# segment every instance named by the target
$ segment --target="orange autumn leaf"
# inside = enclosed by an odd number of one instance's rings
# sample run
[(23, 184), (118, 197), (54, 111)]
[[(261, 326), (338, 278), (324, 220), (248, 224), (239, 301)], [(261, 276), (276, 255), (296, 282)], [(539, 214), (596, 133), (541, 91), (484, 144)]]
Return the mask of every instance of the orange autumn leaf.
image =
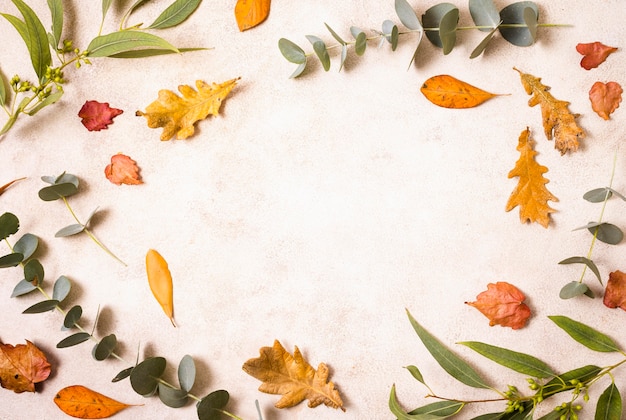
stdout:
[(515, 330), (524, 327), (531, 314), (530, 308), (524, 303), (525, 295), (516, 287), (506, 282), (488, 283), (488, 290), (480, 293), (475, 302), (464, 302), (467, 304), (476, 308), (488, 318), (490, 326), (499, 325), (506, 327), (510, 327)]
[(252, 28), (263, 22), (269, 15), (271, 0), (238, 0), (235, 7), (235, 16), (240, 31), (244, 31)]
[(610, 308), (620, 308), (626, 311), (626, 274), (618, 270), (610, 273), (603, 300), (604, 305)]
[(322, 404), (345, 411), (342, 400), (333, 382), (328, 382), (329, 370), (326, 364), (320, 362), (317, 371), (304, 359), (296, 345), (293, 356), (286, 351), (279, 341), (275, 339), (273, 347), (261, 347), (260, 352), (260, 357), (246, 361), (243, 366), (244, 371), (262, 382), (259, 391), (271, 394), (283, 395), (281, 399), (275, 404), (275, 408), (286, 408), (294, 406), (306, 399), (310, 400), (308, 406), (312, 408)]
[(29, 392), (35, 392), (35, 384), (43, 381), (47, 379), (51, 372), (51, 366), (48, 362), (45, 354), (32, 343), (26, 339), (26, 345), (20, 344), (16, 346), (0, 343), (0, 385), (4, 388), (12, 390), (16, 393)]
[(54, 398), (54, 401), (61, 411), (72, 417), (84, 419), (98, 419), (107, 418), (130, 406), (130, 405), (119, 402), (106, 396), (80, 385), (75, 385), (61, 389)]
[(19, 181), (26, 179), (26, 177), (22, 177), (22, 178), (15, 179), (1, 186), (0, 187), (0, 195), (2, 195), (10, 186)]
[(547, 229), (550, 219), (550, 213), (555, 212), (547, 203), (549, 201), (559, 201), (556, 197), (548, 191), (544, 185), (550, 181), (542, 175), (549, 170), (544, 166), (540, 165), (536, 162), (535, 157), (537, 153), (534, 149), (534, 142), (530, 136), (530, 130), (527, 128), (519, 137), (517, 149), (520, 153), (520, 157), (515, 166), (508, 174), (508, 178), (519, 177), (518, 184), (512, 193), (508, 201), (505, 209), (507, 212), (520, 205), (520, 219), (522, 223), (531, 222), (537, 222)]
[(622, 100), (623, 89), (618, 83), (614, 82), (603, 83), (598, 81), (592, 87), (589, 92), (589, 97), (592, 105), (592, 109), (602, 118), (607, 121), (610, 117), (610, 114), (614, 112), (619, 106)]
[(132, 185), (137, 185), (143, 183), (139, 174), (139, 169), (134, 160), (127, 156), (122, 154), (117, 154), (111, 157), (111, 163), (105, 167), (105, 175), (109, 181), (117, 185), (125, 184)]
[(448, 75), (439, 75), (430, 78), (424, 82), (420, 90), (429, 101), (441, 107), (458, 109), (475, 107), (492, 98), (499, 95), (485, 91)]
[(146, 255), (146, 269), (149, 286), (155, 298), (162, 308), (174, 327), (176, 326), (173, 315), (173, 283), (171, 274), (166, 261), (155, 249), (149, 249)]
[(595, 42), (591, 43), (580, 43), (576, 45), (576, 50), (584, 56), (579, 64), (587, 70), (597, 67), (604, 62), (611, 53), (615, 52), (619, 48), (607, 46), (599, 42)]
[(560, 151), (562, 155), (570, 151), (577, 151), (579, 145), (579, 141), (585, 137), (585, 132), (576, 124), (576, 118), (580, 115), (571, 113), (568, 108), (569, 102), (558, 100), (552, 96), (549, 91), (550, 87), (541, 83), (541, 79), (529, 74), (524, 73), (516, 68), (514, 68), (520, 75), (522, 84), (527, 94), (533, 95), (527, 104), (532, 107), (539, 104), (542, 112), (542, 121), (545, 134), (548, 140), (555, 139), (555, 148)]
[(146, 117), (148, 127), (153, 128), (164, 127), (160, 138), (164, 141), (169, 140), (174, 136), (178, 139), (185, 139), (194, 134), (194, 124), (198, 121), (205, 119), (210, 115), (217, 116), (222, 102), (235, 86), (239, 77), (219, 84), (214, 83), (208, 84), (200, 80), (196, 81), (196, 90), (187, 85), (179, 85), (178, 89), (182, 97), (169, 90), (159, 90), (158, 99), (147, 106), (145, 113), (137, 110), (136, 115)]

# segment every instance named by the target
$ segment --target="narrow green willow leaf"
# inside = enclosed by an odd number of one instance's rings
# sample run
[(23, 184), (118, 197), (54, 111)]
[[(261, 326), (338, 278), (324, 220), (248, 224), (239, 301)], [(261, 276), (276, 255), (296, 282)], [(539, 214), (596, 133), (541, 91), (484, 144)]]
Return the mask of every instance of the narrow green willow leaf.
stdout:
[(407, 309), (407, 314), (411, 324), (424, 345), (433, 357), (446, 372), (459, 381), (469, 386), (477, 388), (490, 388), (474, 369), (462, 359), (443, 345), (433, 336), (422, 327), (412, 316)]
[(388, 405), (391, 412), (395, 415), (398, 420), (422, 420), (425, 418), (419, 414), (414, 416), (409, 414), (402, 408), (397, 400), (395, 387), (395, 383), (391, 388)]
[(616, 384), (612, 382), (604, 391), (598, 400), (594, 420), (605, 420), (622, 419), (622, 401), (619, 389), (614, 385)]
[(8, 21), (9, 21), (19, 34), (25, 42), (29, 37), (28, 29), (27, 28), (26, 23), (17, 17), (9, 14), (2, 13), (1, 15)]
[(457, 343), (468, 347), (487, 358), (501, 365), (517, 372), (537, 378), (547, 378), (556, 375), (546, 363), (535, 357), (530, 355), (491, 345), (480, 342), (471, 341)]
[(57, 300), (61, 302), (68, 296), (71, 289), (71, 282), (67, 277), (62, 275), (55, 282), (53, 288), (53, 293), (52, 298)]
[(4, 107), (6, 103), (7, 97), (7, 86), (6, 79), (3, 73), (0, 70), (0, 107)]
[(65, 92), (58, 90), (60, 91), (56, 91), (48, 96), (46, 98), (31, 109), (26, 112), (27, 115), (32, 116), (34, 115), (47, 106), (51, 105), (59, 101)]
[(150, 49), (145, 49), (133, 50), (111, 55), (108, 57), (111, 58), (127, 59), (142, 58), (173, 54), (206, 50), (211, 48), (180, 48), (176, 51), (165, 49), (148, 48)]
[(157, 378), (160, 378), (164, 371), (166, 366), (166, 360), (162, 357), (150, 357), (135, 366), (130, 375), (131, 386), (135, 392), (143, 396), (150, 396), (156, 391), (158, 384)]
[(502, 21), (500, 28), (500, 32), (505, 40), (516, 46), (529, 46), (534, 43), (534, 39), (525, 21), (524, 16), (526, 8), (531, 8), (534, 12), (538, 19), (539, 13), (537, 5), (531, 1), (521, 1), (509, 5), (500, 11), (500, 17)]
[(7, 268), (14, 267), (18, 265), (24, 260), (24, 256), (20, 253), (14, 252), (15, 253), (8, 254), (1, 257), (0, 258), (0, 268)]
[(306, 63), (306, 55), (304, 51), (298, 45), (287, 39), (281, 38), (278, 43), (279, 49), (281, 53), (289, 62), (297, 64), (302, 64)]
[(586, 192), (583, 196), (583, 199), (593, 203), (598, 203), (603, 202), (612, 196), (612, 191), (608, 188), (598, 188)]
[(39, 240), (37, 236), (29, 233), (26, 233), (16, 242), (13, 248), (13, 252), (21, 253), (23, 256), (23, 260), (27, 260), (33, 255), (37, 248), (39, 243)]
[(384, 35), (386, 40), (391, 44), (392, 51), (394, 51), (397, 47), (399, 35), (398, 29), (394, 22), (390, 20), (385, 20), (382, 24), (382, 31)]
[(581, 344), (592, 350), (600, 352), (618, 352), (621, 350), (617, 345), (610, 337), (584, 324), (565, 316), (548, 316), (551, 320), (568, 334), (575, 340)]
[(195, 382), (196, 374), (196, 369), (195, 364), (193, 358), (189, 355), (185, 355), (181, 360), (178, 367), (178, 377), (179, 383), (183, 391), (189, 392), (193, 386)]
[(31, 283), (23, 279), (19, 282), (17, 284), (14, 288), (10, 297), (15, 297), (22, 296), (36, 290), (36, 286), (35, 286)]
[(56, 348), (65, 348), (77, 345), (82, 343), (90, 339), (91, 335), (85, 332), (78, 332), (67, 337), (57, 343)]
[(67, 197), (77, 193), (78, 191), (77, 187), (71, 183), (61, 183), (42, 188), (38, 193), (39, 197), (44, 201), (52, 201), (60, 199), (63, 197)]
[(197, 404), (197, 414), (199, 420), (221, 420), (221, 410), (227, 405), (229, 398), (229, 393), (224, 390), (218, 390), (212, 392), (203, 398)]
[(469, 59), (473, 59), (481, 55), (484, 51), (490, 42), (497, 31), (499, 27), (499, 23), (495, 28), (490, 31), (487, 35), (475, 48), (472, 52)]
[(606, 222), (600, 224), (596, 227), (588, 227), (589, 232), (596, 235), (597, 240), (612, 245), (616, 245), (620, 243), (623, 239), (624, 235), (621, 229), (615, 225)]
[(25, 280), (32, 283), (37, 286), (41, 286), (43, 282), (45, 273), (42, 264), (36, 259), (31, 259), (23, 266), (24, 278)]
[(345, 46), (347, 44), (331, 27), (326, 23), (324, 23), (327, 29), (331, 34), (340, 44)]
[(422, 26), (416, 13), (410, 5), (407, 0), (395, 0), (395, 10), (398, 17), (403, 25), (409, 29), (415, 31), (422, 31)]
[(295, 78), (301, 75), (304, 71), (306, 67), (306, 62), (298, 65), (298, 66), (290, 76), (290, 78)]
[(8, 212), (4, 212), (0, 217), (0, 240), (3, 240), (16, 233), (19, 229), (19, 219), (13, 214)]
[(359, 31), (355, 37), (355, 52), (358, 56), (362, 56), (364, 53), (366, 49), (367, 45), (367, 39), (366, 35), (363, 31)]
[(458, 401), (438, 401), (440, 402), (431, 403), (413, 410), (408, 413), (408, 414), (413, 416), (420, 415), (425, 419), (427, 418), (440, 419), (451, 417), (459, 413), (464, 407), (465, 403)]
[(325, 71), (328, 71), (330, 68), (330, 58), (325, 44), (322, 39), (316, 36), (310, 35), (306, 35), (306, 37), (312, 45), (314, 51), (321, 63)]
[(469, 7), (471, 16), (475, 24), (480, 27), (479, 30), (486, 32), (491, 32), (498, 27), (501, 20), (498, 10), (492, 0), (469, 0)]
[(537, 33), (538, 20), (538, 16), (534, 9), (530, 7), (526, 7), (523, 11), (523, 17), (524, 21), (528, 28), (529, 33), (533, 43), (536, 41)]
[(94, 359), (100, 361), (104, 360), (110, 356), (113, 352), (117, 344), (117, 340), (115, 334), (111, 334), (102, 338), (98, 344), (94, 347), (92, 356), (93, 355)]
[(583, 283), (579, 283), (578, 281), (573, 281), (568, 283), (560, 290), (559, 297), (562, 299), (569, 299), (584, 295), (588, 295), (590, 290), (587, 285)]
[(421, 373), (417, 367), (413, 365), (410, 365), (405, 367), (411, 374), (415, 379), (424, 384), (425, 384), (425, 382)]
[(131, 30), (125, 30), (99, 36), (93, 39), (87, 48), (87, 57), (107, 57), (137, 49), (150, 48), (167, 49), (177, 53), (181, 51), (162, 38), (149, 33)]
[(46, 312), (50, 311), (54, 309), (59, 305), (59, 301), (51, 299), (45, 300), (32, 305), (26, 309), (21, 313), (26, 314), (33, 314)]
[(602, 282), (599, 270), (595, 263), (591, 260), (585, 257), (581, 256), (572, 257), (562, 260), (557, 264), (565, 264), (563, 265), (570, 264), (579, 263), (584, 264), (594, 273), (601, 285)]
[(163, 29), (173, 27), (178, 25), (187, 19), (197, 8), (201, 2), (201, 0), (175, 0), (168, 8), (164, 10), (148, 28), (153, 29)]
[(78, 322), (82, 315), (83, 310), (79, 305), (75, 305), (68, 311), (64, 319), (63, 324), (64, 328), (69, 329), (73, 328), (77, 322)]
[(85, 230), (85, 226), (81, 224), (73, 224), (66, 226), (55, 233), (55, 237), (65, 237), (75, 235), (84, 231)]
[(119, 372), (112, 380), (113, 383), (118, 382), (129, 377), (131, 373), (134, 368), (134, 366), (127, 368)]
[(571, 381), (575, 380), (583, 383), (596, 377), (598, 373), (602, 371), (602, 368), (594, 365), (587, 365), (580, 368), (577, 368), (562, 374), (552, 379), (544, 385), (543, 390), (544, 388), (543, 396), (546, 398), (560, 392), (571, 389), (575, 389), (576, 385), (572, 385)]
[[(440, 31), (442, 21), (446, 15), (456, 9), (458, 14), (458, 9), (452, 3), (440, 3), (426, 10), (426, 11), (422, 16), (422, 23), (425, 29), (427, 38), (436, 46), (440, 48), (444, 48)], [(447, 22), (446, 26), (450, 26)]]
[(63, 25), (64, 11), (63, 4), (63, 0), (47, 0), (48, 6), (51, 13), (51, 17), (52, 23), (51, 32), (54, 42), (53, 48), (58, 48), (59, 44), (61, 40)]
[(102, 21), (104, 21), (110, 7), (113, 1), (114, 0), (102, 0)]
[(44, 78), (46, 69), (51, 65), (52, 61), (50, 50), (48, 44), (47, 34), (43, 25), (33, 10), (22, 0), (11, 0), (15, 5), (23, 16), (24, 21), (28, 35), (28, 38), (24, 40), (30, 55), (32, 66), (41, 82)]

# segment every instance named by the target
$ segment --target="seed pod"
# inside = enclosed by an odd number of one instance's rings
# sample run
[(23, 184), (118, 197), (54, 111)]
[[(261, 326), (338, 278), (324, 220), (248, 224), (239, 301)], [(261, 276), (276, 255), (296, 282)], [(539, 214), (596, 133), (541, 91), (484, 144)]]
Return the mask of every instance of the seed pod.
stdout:
[(176, 327), (173, 316), (173, 286), (171, 274), (168, 268), (168, 265), (164, 258), (154, 249), (149, 249), (146, 256), (146, 268), (149, 285), (152, 292), (157, 301), (161, 306), (166, 315), (170, 318), (173, 326)]

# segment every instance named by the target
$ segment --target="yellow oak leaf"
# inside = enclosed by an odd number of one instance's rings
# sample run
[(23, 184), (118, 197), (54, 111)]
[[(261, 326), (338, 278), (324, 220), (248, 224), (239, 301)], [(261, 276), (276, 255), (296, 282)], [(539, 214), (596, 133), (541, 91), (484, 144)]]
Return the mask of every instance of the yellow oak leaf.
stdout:
[(538, 164), (535, 160), (537, 153), (534, 149), (534, 142), (530, 136), (530, 131), (527, 127), (520, 135), (517, 149), (520, 153), (520, 157), (515, 166), (508, 174), (508, 178), (519, 177), (518, 184), (512, 193), (507, 203), (506, 208), (507, 212), (520, 205), (520, 219), (522, 223), (531, 222), (537, 222), (547, 229), (550, 219), (550, 214), (556, 211), (547, 204), (548, 201), (559, 201), (556, 197), (546, 189), (545, 184), (550, 181), (542, 175), (548, 171), (547, 167)]
[(553, 97), (549, 91), (550, 87), (541, 83), (541, 79), (530, 74), (524, 73), (516, 68), (514, 68), (520, 75), (522, 84), (527, 94), (533, 95), (527, 104), (532, 107), (540, 103), (542, 114), (542, 120), (545, 134), (548, 140), (555, 139), (555, 148), (560, 151), (562, 155), (570, 151), (577, 151), (579, 145), (579, 141), (585, 137), (585, 132), (577, 124), (576, 119), (580, 114), (572, 114), (568, 108), (569, 102), (559, 100)]
[(240, 77), (218, 84), (214, 83), (208, 84), (200, 80), (196, 81), (196, 90), (187, 85), (180, 85), (178, 89), (182, 97), (169, 90), (159, 90), (158, 99), (147, 106), (145, 113), (137, 110), (136, 115), (146, 117), (148, 126), (152, 128), (164, 127), (160, 139), (164, 141), (169, 140), (175, 135), (177, 139), (185, 139), (194, 134), (194, 122), (205, 119), (210, 115), (217, 116), (222, 102), (235, 86)]
[(273, 347), (261, 347), (260, 352), (260, 357), (246, 361), (243, 366), (243, 370), (250, 375), (263, 382), (259, 387), (259, 391), (266, 393), (282, 395), (281, 399), (275, 404), (275, 408), (286, 408), (294, 406), (306, 399), (310, 400), (308, 406), (312, 408), (322, 404), (345, 411), (342, 400), (332, 381), (328, 383), (329, 370), (326, 364), (320, 362), (317, 371), (308, 363), (304, 359), (296, 345), (293, 356), (286, 351), (279, 341), (275, 339)]

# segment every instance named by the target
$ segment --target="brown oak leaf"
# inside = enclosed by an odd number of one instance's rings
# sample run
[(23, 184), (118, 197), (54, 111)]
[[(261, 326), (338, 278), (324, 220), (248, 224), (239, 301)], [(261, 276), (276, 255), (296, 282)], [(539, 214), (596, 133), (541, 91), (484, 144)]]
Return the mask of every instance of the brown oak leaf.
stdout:
[(529, 74), (524, 73), (516, 68), (514, 68), (520, 75), (522, 84), (527, 94), (533, 95), (527, 104), (532, 107), (540, 103), (542, 114), (542, 121), (545, 134), (548, 140), (555, 139), (555, 148), (559, 150), (562, 155), (570, 151), (577, 151), (579, 146), (579, 141), (585, 137), (585, 132), (576, 124), (576, 118), (580, 115), (571, 113), (568, 108), (569, 102), (558, 100), (552, 96), (549, 91), (550, 87), (541, 83), (541, 79)]
[(283, 396), (275, 405), (276, 408), (285, 408), (294, 406), (306, 399), (310, 400), (308, 406), (312, 408), (322, 404), (345, 411), (342, 400), (333, 382), (328, 382), (329, 370), (326, 364), (320, 362), (317, 371), (309, 364), (304, 359), (296, 345), (293, 356), (286, 351), (279, 341), (275, 339), (273, 347), (261, 347), (260, 352), (260, 357), (246, 361), (243, 366), (243, 371), (263, 382), (259, 387), (259, 391), (271, 394), (278, 394)]
[(109, 125), (113, 123), (113, 118), (123, 113), (122, 110), (110, 107), (108, 103), (102, 103), (92, 100), (90, 101), (86, 101), (77, 115), (82, 118), (81, 123), (90, 131), (99, 131), (103, 129), (107, 129)]
[(271, 0), (238, 0), (235, 6), (235, 16), (240, 31), (244, 31), (252, 28), (263, 22), (269, 15)]
[(0, 343), (0, 385), (4, 388), (12, 390), (16, 393), (29, 392), (34, 392), (36, 383), (42, 382), (47, 379), (51, 372), (51, 366), (48, 362), (45, 354), (32, 343), (26, 339), (26, 344), (20, 344), (16, 346)]
[(609, 55), (617, 50), (619, 48), (607, 46), (599, 42), (595, 42), (591, 43), (579, 43), (576, 47), (577, 52), (578, 52), (584, 56), (579, 64), (587, 70), (597, 67), (604, 62)]
[(488, 290), (480, 293), (475, 302), (464, 302), (467, 304), (476, 308), (490, 320), (489, 326), (499, 325), (506, 327), (510, 327), (515, 330), (524, 327), (531, 314), (530, 308), (524, 303), (525, 295), (516, 287), (506, 282), (488, 283)]
[(618, 270), (610, 273), (603, 300), (604, 305), (610, 308), (620, 308), (626, 311), (626, 274)]
[(137, 185), (143, 183), (139, 174), (139, 169), (135, 161), (128, 156), (121, 154), (117, 154), (111, 157), (111, 163), (107, 165), (104, 172), (109, 181), (117, 185), (125, 184), (130, 185)]
[(599, 81), (594, 83), (589, 92), (589, 97), (592, 105), (592, 109), (602, 118), (607, 121), (610, 118), (610, 114), (614, 112), (619, 106), (622, 100), (622, 96), (623, 90), (620, 84), (613, 82), (604, 83)]
[(72, 417), (84, 419), (101, 419), (110, 417), (119, 412), (129, 407), (130, 405), (119, 402), (106, 396), (81, 385), (73, 385), (62, 389), (54, 396), (54, 401), (61, 411)]
[(537, 222), (547, 229), (550, 219), (550, 214), (556, 211), (548, 205), (547, 201), (559, 201), (556, 197), (546, 189), (545, 184), (550, 181), (542, 175), (548, 171), (547, 167), (538, 164), (535, 159), (537, 153), (534, 149), (534, 142), (531, 137), (529, 128), (522, 132), (519, 138), (517, 149), (520, 153), (520, 157), (516, 163), (515, 167), (509, 172), (508, 177), (519, 177), (519, 182), (509, 198), (505, 209), (507, 212), (520, 205), (520, 219), (522, 223), (531, 222)]

